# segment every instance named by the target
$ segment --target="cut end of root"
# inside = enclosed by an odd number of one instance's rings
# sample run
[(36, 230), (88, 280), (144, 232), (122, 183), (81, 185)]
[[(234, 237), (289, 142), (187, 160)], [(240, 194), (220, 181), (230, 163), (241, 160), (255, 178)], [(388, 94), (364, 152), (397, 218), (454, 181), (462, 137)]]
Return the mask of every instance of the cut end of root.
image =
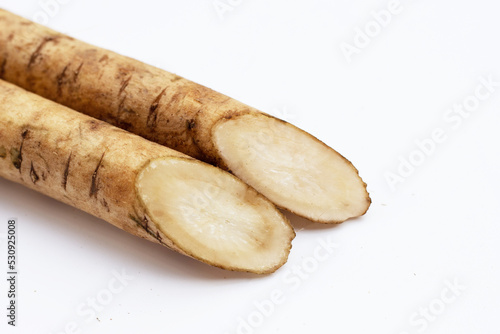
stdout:
[(337, 223), (365, 214), (371, 202), (365, 184), (352, 164), (337, 152), (309, 134), (288, 123), (269, 116), (256, 114), (246, 114), (241, 116), (221, 120), (213, 129), (214, 143), (224, 161), (233, 173), (279, 206), (313, 221), (325, 223)]
[(274, 271), (286, 262), (291, 246), (291, 241), (295, 235), (288, 221), (269, 201), (232, 175), (217, 168), (191, 159), (169, 157), (151, 161), (139, 174), (136, 183), (138, 194), (156, 228), (172, 241), (175, 246), (188, 255), (211, 265), (231, 270), (259, 273), (269, 273)]

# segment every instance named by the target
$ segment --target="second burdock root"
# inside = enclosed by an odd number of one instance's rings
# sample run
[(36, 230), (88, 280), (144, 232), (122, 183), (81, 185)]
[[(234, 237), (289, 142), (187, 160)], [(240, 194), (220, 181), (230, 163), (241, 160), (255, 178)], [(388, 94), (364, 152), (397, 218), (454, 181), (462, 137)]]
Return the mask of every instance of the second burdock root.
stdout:
[(222, 170), (60, 105), (0, 80), (0, 176), (21, 184), (101, 218), (130, 233), (160, 244), (208, 264), (230, 270), (264, 273), (273, 272), (286, 262), (295, 235), (287, 220), (272, 203), (233, 175)]

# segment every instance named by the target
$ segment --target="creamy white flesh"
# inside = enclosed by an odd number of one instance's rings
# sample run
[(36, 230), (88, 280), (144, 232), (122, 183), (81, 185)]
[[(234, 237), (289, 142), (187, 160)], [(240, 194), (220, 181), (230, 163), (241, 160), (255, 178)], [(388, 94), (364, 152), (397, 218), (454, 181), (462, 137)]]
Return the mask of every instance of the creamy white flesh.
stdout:
[(302, 216), (318, 222), (341, 222), (349, 218), (359, 216), (366, 212), (370, 201), (364, 184), (352, 164), (335, 151), (310, 135), (290, 124), (265, 115), (248, 114), (221, 121), (215, 126), (212, 133), (215, 145), (223, 159), (233, 173), (279, 206)]
[(162, 232), (178, 247), (190, 256), (223, 268), (261, 273), (274, 271), (286, 261), (294, 234), (290, 225), (278, 210), (266, 199), (232, 175), (217, 168), (190, 159), (174, 158), (153, 160), (139, 174), (136, 183), (139, 196), (146, 207), (151, 219)]

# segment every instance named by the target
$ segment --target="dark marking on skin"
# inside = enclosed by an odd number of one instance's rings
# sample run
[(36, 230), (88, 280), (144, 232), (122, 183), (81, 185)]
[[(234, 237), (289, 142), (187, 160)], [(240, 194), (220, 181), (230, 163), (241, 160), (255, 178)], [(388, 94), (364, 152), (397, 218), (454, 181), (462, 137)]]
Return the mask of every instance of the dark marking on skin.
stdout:
[(31, 162), (30, 175), (31, 181), (32, 179), (33, 184), (37, 184), (36, 183), (39, 179), (39, 177), (35, 170), (33, 163), (34, 162)]
[(129, 218), (135, 222), (136, 224), (140, 224), (140, 222), (134, 215), (130, 214), (129, 213)]
[(66, 191), (68, 177), (69, 175), (69, 170), (72, 157), (72, 152), (70, 152), (70, 154), (68, 158), (66, 163), (64, 173), (63, 171), (63, 176), (62, 185), (64, 190)]
[(133, 110), (125, 106), (125, 100), (127, 96), (126, 93), (121, 100), (118, 107), (118, 112), (116, 116), (112, 114), (109, 114), (106, 119), (104, 118), (102, 119), (111, 123), (116, 122), (116, 126), (117, 126), (122, 129), (127, 130), (133, 128), (133, 124), (124, 120), (120, 117), (124, 114), (133, 115), (137, 115), (137, 113)]
[(161, 244), (165, 246), (167, 246), (163, 241), (158, 231), (157, 230), (155, 234), (149, 227), (148, 220), (145, 216), (142, 220), (138, 218), (138, 217), (131, 214), (129, 214), (129, 218), (135, 222), (137, 226), (145, 230), (146, 234), (147, 233), (155, 239)]
[(0, 79), (4, 77), (5, 72), (5, 68), (7, 60), (7, 55), (2, 61), (0, 64)]
[(26, 129), (21, 133), (22, 139), (19, 150), (12, 148), (10, 154), (11, 152), (11, 156), (12, 162), (15, 168), (19, 170), (20, 174), (21, 172), (21, 167), (23, 158), (22, 157), (22, 151), (25, 139), (28, 134), (29, 131), (30, 130)]
[(207, 156), (200, 143), (197, 132), (198, 124), (196, 120), (198, 116), (203, 110), (198, 110), (195, 115), (194, 118), (186, 120), (186, 143), (189, 139), (189, 145), (197, 150), (190, 153), (198, 159), (201, 159), (209, 163), (213, 164), (214, 159), (208, 156)]
[(130, 75), (130, 76), (126, 78), (126, 79), (122, 81), (122, 84), (119, 91), (118, 96), (120, 96), (126, 88), (128, 85), (132, 77), (132, 75)]
[(40, 57), (42, 48), (49, 42), (54, 40), (57, 38), (55, 37), (45, 37), (42, 41), (38, 46), (35, 51), (31, 54), (30, 59), (27, 66), (27, 69), (30, 69), (31, 67), (38, 58)]
[(4, 146), (0, 146), (0, 158), (5, 158), (7, 155), (6, 148)]
[(191, 130), (195, 128), (196, 126), (196, 121), (193, 119), (189, 120), (186, 121), (186, 126), (188, 130)]
[(118, 126), (122, 129), (127, 131), (133, 127), (132, 123), (128, 122), (127, 122), (120, 120), (118, 124)]
[(101, 200), (101, 204), (106, 208), (107, 212), (110, 212), (110, 209), (108, 204), (106, 200), (104, 198)]
[(155, 99), (151, 105), (150, 104), (149, 113), (147, 119), (147, 126), (152, 129), (154, 129), (155, 128), (157, 124), (158, 110), (159, 103), (161, 99), (164, 96), (166, 89), (165, 87)]
[(102, 56), (99, 60), (99, 62), (102, 62), (108, 60), (109, 56), (108, 58), (108, 55), (106, 55)]
[(249, 112), (245, 111), (246, 110), (240, 111), (228, 110), (220, 119), (230, 120), (231, 119), (234, 117), (238, 117), (243, 115), (250, 114)]
[(14, 33), (10, 33), (12, 34), (9, 34), (8, 39), (9, 42), (13, 40), (14, 36)]
[(22, 161), (22, 157), (20, 157), (20, 153), (18, 149), (14, 148), (11, 148), (10, 153), (11, 157), (11, 161), (13, 165), (15, 168), (20, 170), (21, 165)]
[(135, 206), (133, 207), (134, 211), (134, 215), (129, 213), (128, 217), (134, 221), (138, 227), (142, 228), (148, 234), (158, 241), (161, 244), (168, 247), (167, 243), (162, 242), (164, 241), (157, 230), (155, 234), (149, 227), (149, 222), (148, 218), (144, 215), (142, 220), (138, 217), (142, 216), (137, 212), (137, 208)]
[(97, 198), (97, 194), (99, 190), (98, 177), (99, 169), (101, 168), (103, 159), (106, 153), (106, 151), (104, 151), (92, 175), (91, 180), (91, 186), (90, 188), (89, 197), (92, 197)]
[(63, 70), (57, 77), (57, 92), (58, 96), (60, 96), (62, 92), (62, 86), (64, 77), (68, 67), (71, 64), (69, 64), (65, 66)]
[(142, 220), (138, 217), (140, 216), (138, 212), (137, 211), (136, 207), (132, 208), (134, 209), (135, 216), (130, 214), (129, 215), (130, 218), (135, 221), (137, 225), (138, 225), (144, 229), (149, 233), (148, 228), (149, 230), (148, 218), (145, 216), (144, 215)]
[(78, 75), (80, 74), (80, 71), (83, 65), (83, 61), (74, 72), (73, 82), (75, 83), (77, 80)]
[(143, 225), (145, 229), (149, 229), (149, 222), (146, 216), (144, 216), (142, 222), (143, 220)]
[(94, 131), (100, 128), (102, 124), (102, 122), (92, 119), (86, 122), (89, 124), (89, 129)]

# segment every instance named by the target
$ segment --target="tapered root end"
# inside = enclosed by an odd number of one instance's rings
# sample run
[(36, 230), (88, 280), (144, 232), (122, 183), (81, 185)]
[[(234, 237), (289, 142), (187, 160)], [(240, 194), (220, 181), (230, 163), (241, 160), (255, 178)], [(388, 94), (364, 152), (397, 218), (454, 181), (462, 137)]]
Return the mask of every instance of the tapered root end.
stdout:
[(311, 135), (286, 122), (266, 115), (256, 114), (246, 114), (241, 116), (221, 120), (214, 126), (212, 134), (215, 145), (223, 160), (234, 174), (268, 198), (277, 205), (299, 215), (317, 222), (328, 223), (337, 223), (365, 214), (371, 202), (364, 183), (359, 176), (355, 167), (341, 155)]
[(232, 175), (212, 166), (191, 159), (170, 157), (151, 161), (138, 175), (136, 183), (137, 192), (150, 218), (159, 230), (180, 250), (191, 257), (224, 269), (257, 273), (269, 273), (274, 271), (286, 262), (291, 246), (291, 241), (295, 235), (288, 221), (269, 201)]

